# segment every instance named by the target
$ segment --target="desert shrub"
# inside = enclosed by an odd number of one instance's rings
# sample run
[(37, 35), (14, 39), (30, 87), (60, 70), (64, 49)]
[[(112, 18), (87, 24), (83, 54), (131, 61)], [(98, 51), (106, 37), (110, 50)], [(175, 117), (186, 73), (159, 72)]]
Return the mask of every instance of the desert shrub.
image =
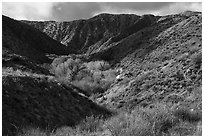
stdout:
[(86, 69), (93, 70), (99, 70), (104, 71), (110, 69), (110, 64), (108, 62), (102, 61), (94, 61), (87, 63), (84, 65), (88, 68)]
[(148, 120), (144, 118), (139, 110), (138, 110), (133, 113), (121, 112), (118, 115), (114, 116), (106, 121), (104, 125), (106, 129), (108, 129), (111, 133), (111, 135), (116, 136), (142, 136), (153, 135), (151, 129), (152, 126)]
[(48, 134), (49, 133), (44, 130), (39, 129), (41, 128), (36, 128), (32, 127), (28, 126), (30, 127), (24, 128), (16, 135), (21, 136), (47, 136)]
[(90, 77), (86, 77), (88, 78), (78, 81), (73, 81), (72, 84), (77, 87), (78, 87), (86, 92), (86, 95), (90, 96), (91, 94), (102, 93), (104, 92), (104, 90), (102, 86), (98, 83), (93, 81), (92, 82)]
[(202, 53), (195, 53), (193, 54), (192, 54), (190, 58), (191, 58), (191, 60), (195, 65), (199, 67), (200, 65), (201, 67), (202, 61)]
[[(104, 118), (101, 116), (89, 116), (91, 117), (87, 117), (77, 125), (74, 127), (65, 127), (59, 128), (51, 135), (58, 136), (98, 136), (107, 135), (107, 131), (105, 130), (103, 126), (104, 126), (105, 118)], [(109, 135), (111, 134), (109, 133), (108, 133)]]
[(108, 62), (102, 61), (95, 61), (87, 63), (81, 63), (83, 62), (79, 59), (75, 58), (76, 59), (70, 58), (59, 58), (55, 60), (54, 60), (52, 65), (56, 78), (61, 82), (65, 84), (70, 83), (83, 90), (84, 90), (87, 95), (95, 94), (97, 93), (101, 93), (107, 90), (111, 84), (115, 80), (116, 74), (115, 76), (115, 71), (110, 69), (110, 64), (109, 66)]
[(43, 68), (48, 69), (46, 70), (51, 70), (52, 69), (51, 65), (47, 63), (44, 63), (40, 66)]
[(73, 79), (82, 68), (83, 68), (80, 63), (81, 63), (81, 60), (77, 59), (73, 60), (72, 58), (68, 58), (67, 60), (62, 63), (57, 65), (58, 66), (53, 66), (53, 69), (56, 77), (57, 77), (61, 80), (65, 79), (68, 80), (73, 80)]
[(89, 70), (85, 68), (85, 69), (80, 70), (76, 75), (74, 80), (77, 81), (79, 81), (83, 79), (84, 78), (91, 77), (94, 75), (89, 71), (91, 70)]
[(60, 64), (66, 61), (68, 58), (67, 56), (62, 56), (58, 58), (56, 58), (54, 59), (51, 65), (54, 70), (59, 64)]
[(152, 126), (152, 131), (154, 135), (169, 135), (169, 129), (171, 129), (177, 122), (178, 124), (178, 119), (173, 115), (171, 109), (164, 103), (156, 103), (148, 107), (143, 109), (143, 111), (145, 115), (150, 122)]
[(64, 127), (59, 128), (51, 135), (54, 136), (78, 136), (76, 135), (80, 136), (81, 134), (81, 132), (80, 131), (76, 129), (71, 127), (66, 126)]
[(172, 136), (185, 136), (192, 135), (190, 136), (194, 135), (196, 130), (195, 131), (195, 126), (193, 124), (186, 122), (182, 122), (177, 125), (173, 127), (169, 130), (169, 135)]
[(116, 72), (112, 70), (102, 71), (97, 70), (95, 71), (91, 71), (87, 69), (82, 69), (84, 70), (80, 70), (75, 77), (74, 81), (72, 81), (72, 84), (80, 88), (86, 92), (86, 94), (91, 95), (91, 94), (102, 93), (107, 90), (114, 81), (116, 76), (115, 73)]
[(98, 116), (89, 116), (91, 117), (87, 117), (81, 122), (77, 125), (77, 128), (82, 131), (92, 132), (101, 131), (103, 130), (102, 126), (103, 126), (104, 121), (102, 117)]
[(202, 113), (198, 111), (192, 110), (194, 109), (189, 109), (184, 107), (180, 107), (180, 108), (174, 110), (174, 112), (173, 112), (175, 116), (183, 120), (184, 121), (193, 122), (197, 122), (201, 120), (202, 118)]

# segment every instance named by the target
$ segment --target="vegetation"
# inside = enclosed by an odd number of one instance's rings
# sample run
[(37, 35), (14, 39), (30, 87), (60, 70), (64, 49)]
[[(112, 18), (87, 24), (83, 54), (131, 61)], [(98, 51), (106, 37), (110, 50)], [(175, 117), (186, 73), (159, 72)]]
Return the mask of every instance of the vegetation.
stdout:
[(65, 57), (58, 57), (60, 58), (55, 59), (52, 64), (52, 70), (59, 81), (65, 84), (72, 84), (77, 87), (85, 91), (85, 94), (89, 96), (93, 94), (100, 93), (102, 93), (107, 90), (114, 81), (115, 81), (116, 73), (113, 69), (109, 69), (111, 67), (109, 63), (104, 61), (98, 61), (84, 62), (80, 59), (79, 58)]
[(201, 131), (199, 127), (201, 118), (193, 122), (193, 123), (188, 120), (182, 120), (177, 114), (175, 109), (171, 109), (166, 105), (162, 103), (154, 104), (154, 107), (138, 107), (131, 111), (118, 111), (118, 113), (112, 117), (106, 119), (95, 116), (88, 117), (76, 126), (74, 127), (65, 127), (59, 128), (54, 131), (50, 133), (46, 133), (46, 131), (39, 131), (39, 129), (33, 128), (33, 130), (29, 128), (28, 130), (22, 132), (24, 133), (19, 133), (19, 135), (30, 135), (28, 134), (37, 135), (41, 135), (64, 136), (101, 136), (105, 135), (114, 136), (166, 136), (194, 135), (201, 135)]

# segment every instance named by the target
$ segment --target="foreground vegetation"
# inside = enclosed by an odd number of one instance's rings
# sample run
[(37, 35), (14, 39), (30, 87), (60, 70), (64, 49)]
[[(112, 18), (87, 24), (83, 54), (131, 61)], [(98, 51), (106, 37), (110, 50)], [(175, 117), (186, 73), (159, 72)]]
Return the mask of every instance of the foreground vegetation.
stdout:
[(175, 108), (177, 107), (171, 108), (163, 103), (159, 103), (151, 107), (151, 106), (146, 108), (138, 107), (132, 111), (120, 111), (112, 117), (107, 119), (103, 119), (99, 117), (93, 117), (95, 116), (88, 117), (75, 127), (67, 127), (65, 126), (52, 131), (53, 132), (47, 132), (42, 130), (38, 128), (26, 128), (21, 131), (18, 135), (23, 135), (42, 136), (46, 135), (53, 136), (101, 136), (105, 135), (114, 136), (167, 136), (198, 135), (202, 135), (201, 126), (202, 126), (201, 121), (201, 114), (195, 112), (184, 108), (185, 107), (179, 108)]

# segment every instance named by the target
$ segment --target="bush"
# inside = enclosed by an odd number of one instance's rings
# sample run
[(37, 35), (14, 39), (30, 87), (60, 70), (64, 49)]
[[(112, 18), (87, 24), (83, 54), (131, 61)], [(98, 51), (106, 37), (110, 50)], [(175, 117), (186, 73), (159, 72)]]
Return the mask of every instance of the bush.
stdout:
[(88, 68), (86, 69), (93, 70), (99, 70), (104, 71), (110, 69), (110, 64), (108, 62), (102, 61), (94, 61), (87, 63), (84, 65)]
[(182, 107), (180, 108), (179, 108), (175, 110), (174, 111), (174, 115), (179, 118), (183, 120), (184, 121), (193, 122), (197, 122), (201, 120), (202, 120), (202, 113), (197, 111), (192, 110), (194, 109), (190, 109)]
[(88, 78), (78, 81), (73, 81), (72, 84), (77, 87), (78, 87), (86, 92), (86, 95), (89, 96), (93, 94), (94, 94), (98, 93), (96, 94), (102, 93), (106, 90), (109, 85), (105, 83), (105, 84), (102, 85), (96, 82), (89, 80), (92, 78)]
[(154, 135), (169, 135), (169, 129), (171, 129), (177, 122), (178, 124), (178, 119), (173, 115), (171, 109), (163, 103), (156, 103), (146, 108), (144, 108), (143, 111), (147, 118), (150, 122), (152, 126), (152, 131)]
[(66, 56), (62, 56), (58, 58), (56, 58), (54, 59), (51, 65), (54, 70), (58, 65), (60, 65), (62, 63), (63, 63), (69, 58)]
[(17, 134), (19, 136), (45, 136), (49, 134), (44, 130), (39, 129), (41, 128), (28, 127), (27, 128), (23, 128), (22, 131)]
[(116, 136), (144, 136), (153, 135), (151, 129), (152, 126), (151, 125), (149, 121), (144, 119), (139, 113), (135, 112), (135, 114), (130, 114), (122, 112), (122, 113), (119, 114), (106, 121), (105, 125), (106, 129), (108, 129), (111, 133), (111, 135)]
[(101, 93), (107, 90), (111, 84), (115, 80), (116, 74), (114, 70), (106, 70), (110, 68), (110, 66), (108, 62), (102, 61), (95, 61), (87, 63), (82, 63), (82, 61), (81, 60), (76, 58), (74, 59), (66, 57), (62, 57), (54, 60), (52, 64), (53, 70), (55, 74), (55, 75), (59, 81), (65, 84), (70, 83), (80, 88), (85, 91), (85, 93), (89, 96), (92, 94)]
[(195, 53), (193, 54), (192, 54), (190, 58), (191, 58), (191, 60), (196, 66), (200, 67), (202, 63), (202, 53)]
[[(74, 78), (77, 74), (83, 67), (80, 65), (81, 61), (82, 60), (77, 59), (73, 60), (74, 59), (71, 58), (67, 59), (65, 62), (63, 58), (63, 60), (64, 62), (57, 65), (54, 61), (52, 61), (56, 64), (54, 65), (53, 66), (53, 70), (55, 74), (55, 76), (59, 78), (60, 80), (67, 79), (65, 80), (70, 80), (70, 81), (74, 79)], [(57, 59), (56, 62), (58, 61)], [(62, 61), (61, 59), (60, 62)], [(58, 66), (55, 66), (56, 65)]]

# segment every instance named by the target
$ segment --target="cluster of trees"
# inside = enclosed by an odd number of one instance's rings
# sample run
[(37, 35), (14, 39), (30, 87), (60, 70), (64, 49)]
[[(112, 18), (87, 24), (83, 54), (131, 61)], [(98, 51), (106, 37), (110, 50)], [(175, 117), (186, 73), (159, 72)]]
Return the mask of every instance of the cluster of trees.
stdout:
[(90, 96), (92, 94), (101, 93), (108, 89), (111, 84), (115, 81), (116, 75), (116, 71), (112, 70), (111, 66), (108, 62), (104, 61), (97, 61), (85, 62), (79, 58), (73, 57), (64, 56), (55, 59), (52, 64), (51, 70), (55, 75), (57, 79), (65, 84), (71, 83), (72, 84), (80, 88), (86, 92), (86, 95)]

